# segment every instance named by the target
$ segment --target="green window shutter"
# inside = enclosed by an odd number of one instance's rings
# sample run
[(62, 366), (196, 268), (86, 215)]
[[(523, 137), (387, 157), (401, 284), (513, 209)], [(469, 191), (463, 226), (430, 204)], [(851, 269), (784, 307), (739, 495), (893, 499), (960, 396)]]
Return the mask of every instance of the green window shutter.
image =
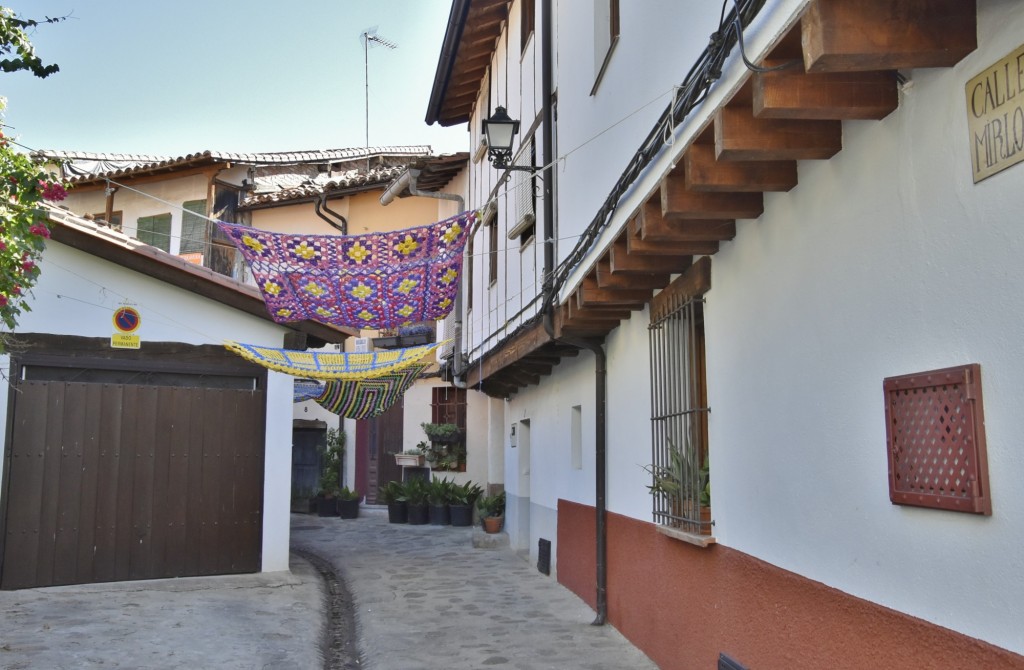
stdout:
[(179, 253), (204, 253), (207, 241), (206, 199), (183, 202), (182, 234)]
[(157, 215), (137, 218), (137, 232), (136, 237), (143, 242), (168, 252), (170, 251), (171, 213)]

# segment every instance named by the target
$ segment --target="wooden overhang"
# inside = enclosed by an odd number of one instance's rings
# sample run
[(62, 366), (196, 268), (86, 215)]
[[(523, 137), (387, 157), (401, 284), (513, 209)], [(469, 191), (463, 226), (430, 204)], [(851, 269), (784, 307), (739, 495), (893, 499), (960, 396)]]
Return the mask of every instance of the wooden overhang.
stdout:
[[(252, 315), (273, 321), (257, 288), (237, 281), (114, 231), (106, 227), (80, 218), (51, 207), (49, 214), (52, 239), (65, 245)], [(309, 320), (281, 325), (303, 335), (310, 336), (326, 343), (340, 343), (351, 336), (359, 336), (357, 329), (341, 328)], [(303, 339), (292, 337), (291, 341), (298, 342)]]
[(508, 17), (510, 0), (453, 0), (445, 37), (443, 42), (425, 119), (427, 125), (450, 126), (468, 122), (471, 118), (478, 95), (497, 43)]
[[(952, 67), (978, 46), (976, 0), (816, 0), (758, 65), (787, 66), (779, 70), (751, 74), (736, 94), (716, 111), (688, 145), (673, 170), (649, 194), (564, 303), (554, 310), (555, 337), (601, 339), (646, 305), (699, 257), (709, 257), (736, 235), (735, 219), (756, 219), (763, 213), (765, 192), (787, 192), (797, 185), (797, 160), (828, 160), (842, 149), (842, 120), (880, 120), (898, 107), (898, 69)], [(467, 382), (495, 397), (507, 397), (534, 383), (552, 367), (556, 356), (574, 355), (576, 350), (549, 338), (542, 324), (536, 322), (502, 344), (468, 371)], [(710, 278), (709, 265), (699, 275)]]

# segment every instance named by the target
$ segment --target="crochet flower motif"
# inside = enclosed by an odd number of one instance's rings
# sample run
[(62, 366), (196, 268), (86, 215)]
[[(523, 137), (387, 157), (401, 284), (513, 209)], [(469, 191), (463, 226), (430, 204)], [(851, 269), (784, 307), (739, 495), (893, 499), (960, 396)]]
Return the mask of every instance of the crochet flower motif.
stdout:
[(402, 241), (396, 245), (395, 249), (403, 255), (407, 256), (416, 250), (421, 245), (410, 235), (406, 235)]
[(291, 309), (285, 308), (281, 308), (277, 310), (276, 314), (281, 317), (289, 317), (293, 313)]
[(293, 255), (308, 261), (317, 258), (321, 257), (321, 250), (317, 244), (311, 244), (306, 240), (302, 240), (297, 242), (291, 240), (288, 244), (289, 250)]
[(441, 239), (447, 244), (452, 244), (456, 239), (462, 231), (461, 227), (458, 223), (455, 223), (442, 235)]
[(399, 292), (407, 295), (414, 289), (418, 286), (419, 282), (411, 279), (404, 279), (401, 283), (396, 290)]
[(316, 309), (315, 311), (319, 316), (327, 318), (332, 316), (332, 311), (328, 310), (321, 306)]
[(282, 286), (268, 279), (265, 283), (263, 288), (265, 292), (275, 296), (279, 294), (282, 289)]
[(364, 246), (357, 241), (347, 252), (348, 257), (358, 263), (364, 262), (372, 253)]
[(450, 268), (440, 277), (440, 281), (447, 285), (449, 284), (457, 278), (458, 274), (454, 269)]
[(325, 294), (327, 292), (325, 290), (314, 282), (310, 281), (303, 288), (306, 292), (316, 297), (319, 297)]
[(450, 298), (445, 298), (445, 299), (439, 302), (438, 304), (439, 308), (444, 309), (446, 309), (452, 302)]
[(242, 242), (249, 248), (258, 253), (264, 253), (266, 249), (265, 245), (263, 244), (257, 239), (248, 235), (243, 235)]
[(411, 305), (407, 304), (400, 309), (399, 309), (397, 313), (405, 317), (410, 316), (416, 309)]
[(349, 292), (354, 297), (361, 300), (366, 298), (370, 296), (373, 292), (371, 288), (362, 283), (360, 283)]
[(375, 315), (367, 310), (364, 309), (355, 316), (365, 321), (369, 321), (375, 318)]

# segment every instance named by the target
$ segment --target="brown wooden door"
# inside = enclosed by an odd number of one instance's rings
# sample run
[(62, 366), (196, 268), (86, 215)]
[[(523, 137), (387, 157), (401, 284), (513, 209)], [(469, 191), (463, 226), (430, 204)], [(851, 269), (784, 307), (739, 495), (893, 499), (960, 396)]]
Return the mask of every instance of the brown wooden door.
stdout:
[(5, 475), (7, 482), (0, 568), (0, 588), (11, 589), (68, 584), (250, 572), (260, 570), (265, 412), (263, 390), (51, 381), (21, 381), (12, 391), (14, 412)]
[(366, 499), (368, 503), (376, 503), (378, 488), (390, 481), (402, 481), (402, 468), (396, 464), (394, 454), (402, 451), (403, 437), (404, 403), (399, 401), (380, 416), (366, 420), (368, 435), (368, 469)]

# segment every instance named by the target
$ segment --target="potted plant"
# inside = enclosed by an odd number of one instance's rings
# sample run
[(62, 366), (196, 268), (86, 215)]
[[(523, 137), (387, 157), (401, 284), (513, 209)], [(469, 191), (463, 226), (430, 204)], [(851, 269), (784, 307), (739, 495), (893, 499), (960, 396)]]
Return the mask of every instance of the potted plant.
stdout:
[(423, 450), (418, 447), (394, 454), (397, 465), (408, 467), (419, 467), (423, 465), (424, 455)]
[(429, 517), (431, 525), (449, 525), (450, 521), (449, 502), (451, 498), (451, 492), (454, 484), (446, 479), (435, 478), (430, 482), (428, 492)]
[(456, 424), (450, 423), (422, 423), (421, 426), (431, 442), (450, 444), (461, 441), (463, 436), (462, 431)]
[(361, 495), (357, 491), (350, 489), (346, 486), (341, 488), (338, 492), (337, 496), (338, 500), (337, 506), (339, 516), (343, 519), (353, 519), (358, 518)]
[(388, 513), (389, 523), (407, 523), (408, 519), (408, 509), (406, 497), (406, 488), (401, 482), (395, 481), (391, 481), (379, 489), (380, 493), (379, 497), (382, 502), (388, 505)]
[(652, 484), (647, 487), (651, 495), (659, 497), (667, 503), (671, 524), (675, 526), (685, 525), (695, 527), (695, 532), (704, 535), (709, 535), (711, 530), (709, 460), (705, 457), (703, 464), (698, 467), (690, 453), (680, 448), (669, 438), (668, 463), (664, 465), (650, 464), (643, 468), (652, 475)]
[(321, 463), (320, 494), (317, 499), (317, 516), (334, 516), (338, 514), (336, 498), (340, 490), (340, 471), (345, 449), (345, 433), (335, 428), (329, 428), (326, 433), (326, 445), (321, 453)]
[(453, 485), (449, 505), (451, 525), (462, 527), (472, 526), (473, 508), (478, 498), (483, 492), (483, 488), (468, 480), (464, 485)]
[(408, 513), (408, 523), (411, 525), (422, 525), (428, 523), (429, 516), (429, 510), (427, 497), (429, 486), (428, 482), (422, 479), (416, 478), (408, 481), (405, 485)]
[(433, 342), (435, 333), (434, 327), (429, 324), (421, 323), (398, 327), (399, 345), (403, 347), (407, 347), (425, 344)]
[(485, 532), (493, 534), (498, 532), (502, 529), (505, 506), (505, 493), (503, 490), (501, 493), (489, 496), (480, 497), (477, 503), (477, 508), (480, 513), (482, 522)]

